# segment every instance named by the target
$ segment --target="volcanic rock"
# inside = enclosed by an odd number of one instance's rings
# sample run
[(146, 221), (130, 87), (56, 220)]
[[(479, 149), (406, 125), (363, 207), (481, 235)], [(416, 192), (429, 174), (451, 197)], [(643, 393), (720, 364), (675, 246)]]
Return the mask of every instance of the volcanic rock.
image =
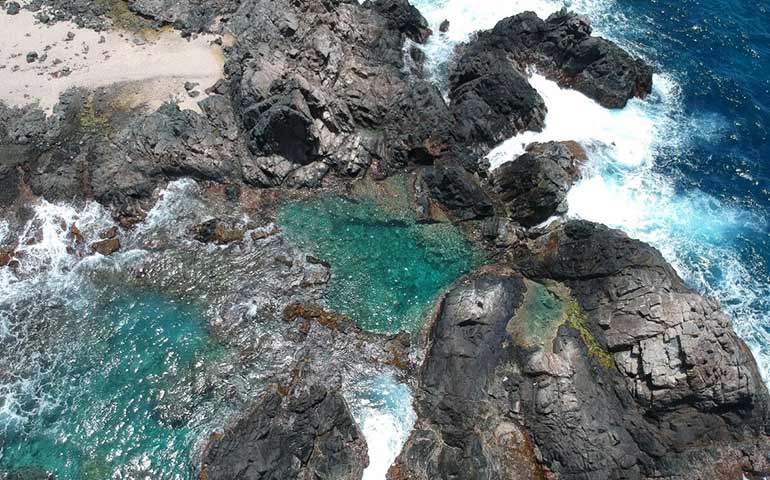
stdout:
[(643, 97), (651, 92), (652, 80), (652, 68), (641, 60), (632, 56), (613, 43), (600, 37), (593, 37), (590, 23), (586, 18), (563, 9), (542, 21), (534, 12), (526, 12), (502, 20), (492, 29), (481, 33), (467, 46), (473, 50), (491, 51), (502, 49), (518, 66), (520, 71), (525, 72), (528, 66), (534, 66), (542, 73), (565, 87), (574, 88), (608, 108), (619, 108), (625, 106), (628, 100), (634, 97)]
[(577, 144), (571, 143), (550, 142), (543, 144), (533, 144), (527, 147), (527, 152), (515, 160), (503, 164), (492, 172), (492, 182), (496, 193), (508, 208), (510, 218), (525, 227), (530, 227), (545, 221), (554, 215), (566, 213), (567, 208), (566, 201), (567, 193), (579, 174), (579, 165), (586, 160), (585, 153)]
[(249, 414), (226, 429), (224, 433), (213, 436), (203, 456), (200, 478), (210, 480), (292, 479), (325, 478), (344, 480), (359, 480), (368, 462), (366, 442), (352, 417), (343, 397), (338, 393), (319, 386), (297, 387), (286, 398), (277, 392), (267, 393), (253, 408)]

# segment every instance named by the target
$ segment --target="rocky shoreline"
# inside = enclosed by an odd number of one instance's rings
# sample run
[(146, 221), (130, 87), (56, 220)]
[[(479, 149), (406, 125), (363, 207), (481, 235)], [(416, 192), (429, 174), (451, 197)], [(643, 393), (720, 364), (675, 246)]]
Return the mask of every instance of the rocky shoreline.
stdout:
[[(607, 40), (592, 35), (589, 20), (564, 10), (544, 20), (529, 12), (506, 18), (456, 49), (445, 91), (425, 76), (420, 47), (433, 34), (421, 14), (405, 0), (302, 0), (245, 0), (94, 2), (37, 0), (25, 6), (47, 22), (71, 20), (90, 29), (126, 28), (126, 19), (141, 20), (142, 28), (176, 28), (189, 37), (202, 33), (235, 39), (224, 47), (224, 77), (206, 90), (197, 112), (168, 103), (153, 111), (121, 102), (122, 91), (112, 86), (67, 91), (49, 116), (37, 107), (0, 107), (0, 209), (13, 228), (25, 225), (33, 198), (72, 202), (96, 200), (111, 212), (119, 228), (95, 235), (88, 249), (76, 227), (68, 226), (78, 255), (112, 255), (157, 202), (157, 191), (175, 179), (192, 178), (224, 214), (195, 224), (188, 236), (199, 243), (232, 246), (255, 243), (277, 261), (265, 264), (258, 281), (244, 284), (280, 306), (276, 322), (288, 342), (271, 355), (293, 357), (292, 365), (276, 374), (254, 405), (206, 440), (192, 463), (199, 479), (360, 478), (368, 462), (366, 443), (340, 392), (343, 383), (337, 371), (386, 364), (414, 389), (417, 424), (388, 475), (389, 480), (448, 478), (477, 479), (759, 478), (770, 473), (770, 397), (751, 354), (715, 301), (690, 290), (656, 249), (600, 225), (564, 219), (541, 225), (566, 211), (566, 195), (587, 159), (582, 147), (572, 142), (532, 144), (523, 155), (490, 172), (483, 158), (494, 146), (520, 132), (544, 128), (546, 104), (527, 79), (532, 69), (613, 109), (651, 93), (653, 69)], [(288, 248), (274, 225), (277, 203), (327, 193), (349, 196), (357, 184), (382, 182), (399, 175), (408, 180), (407, 202), (424, 223), (456, 223), (490, 256), (489, 264), (458, 280), (436, 304), (421, 333), (386, 335), (363, 332), (350, 319), (317, 306), (334, 265)], [(242, 334), (250, 314), (232, 307), (213, 325), (221, 340), (235, 344), (244, 356), (254, 353), (256, 339)], [(0, 268), (16, 269), (24, 259), (17, 241), (0, 246)], [(235, 211), (262, 217), (266, 225), (243, 225)], [(18, 8), (5, 1), (7, 14)]]

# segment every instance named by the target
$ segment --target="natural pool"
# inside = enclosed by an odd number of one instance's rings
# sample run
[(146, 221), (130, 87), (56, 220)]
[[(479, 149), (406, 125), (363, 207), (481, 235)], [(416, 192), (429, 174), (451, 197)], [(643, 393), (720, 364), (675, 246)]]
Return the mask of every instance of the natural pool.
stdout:
[[(198, 191), (189, 184), (169, 186), (161, 217), (172, 223), (153, 221), (139, 226), (137, 234), (155, 238), (158, 231), (178, 235), (159, 251), (127, 250), (107, 259), (69, 255), (64, 224), (73, 222), (77, 211), (69, 207), (38, 206), (36, 211), (44, 231), (43, 240), (29, 252), (30, 276), (20, 280), (2, 276), (0, 295), (0, 473), (21, 473), (20, 478), (44, 478), (49, 471), (59, 480), (145, 479), (184, 480), (193, 478), (196, 443), (258, 397), (264, 377), (272, 367), (261, 361), (238, 366), (237, 354), (217, 340), (209, 324), (225, 298), (245, 285), (259, 286), (251, 280), (264, 262), (260, 251), (229, 252), (195, 246), (176, 249), (192, 219), (176, 211), (174, 205), (192, 205)], [(326, 300), (331, 308), (348, 314), (368, 329), (387, 332), (417, 329), (436, 297), (461, 275), (473, 269), (482, 260), (457, 228), (445, 223), (419, 223), (409, 205), (364, 195), (359, 200), (325, 197), (286, 205), (279, 217), (286, 235), (295, 245), (332, 263), (333, 277)], [(405, 439), (414, 419), (409, 388), (373, 369), (360, 379), (350, 379), (355, 386), (345, 394), (374, 451), (367, 478), (380, 478)], [(100, 220), (88, 229), (95, 232), (109, 225), (109, 220)], [(255, 334), (267, 334), (268, 324), (257, 324)]]
[(332, 265), (332, 277), (327, 295), (328, 306), (351, 317), (367, 330), (382, 332), (412, 331), (420, 327), (427, 311), (441, 292), (462, 275), (472, 270), (482, 259), (481, 254), (475, 252), (459, 229), (448, 223), (422, 223), (411, 213), (402, 209), (393, 209), (372, 198), (350, 199), (334, 196), (289, 204), (280, 212), (279, 221), (289, 239), (302, 249), (312, 252)]

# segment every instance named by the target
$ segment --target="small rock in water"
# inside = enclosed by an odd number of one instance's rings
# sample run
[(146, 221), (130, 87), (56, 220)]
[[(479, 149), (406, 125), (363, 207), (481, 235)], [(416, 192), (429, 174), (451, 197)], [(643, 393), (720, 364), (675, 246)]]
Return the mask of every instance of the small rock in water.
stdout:
[(111, 255), (120, 249), (120, 242), (118, 237), (101, 240), (94, 243), (91, 246), (92, 251), (107, 256)]
[(11, 255), (9, 252), (5, 251), (0, 251), (0, 267), (8, 266), (12, 260)]
[(38, 53), (33, 51), (26, 54), (26, 62), (28, 63), (32, 63), (36, 61), (39, 57)]
[(13, 1), (8, 3), (7, 2), (6, 9), (7, 14), (11, 15), (15, 15), (19, 13), (20, 9), (20, 4), (17, 2)]
[(184, 87), (188, 92), (192, 91), (195, 87), (199, 85), (199, 84), (195, 82), (191, 82), (187, 81), (189, 82), (185, 82)]
[(113, 227), (106, 229), (100, 233), (100, 238), (105, 239), (111, 239), (117, 237), (118, 233), (118, 228), (116, 227)]
[(66, 37), (66, 41), (71, 41), (75, 38), (75, 34), (72, 32), (68, 32)]
[(104, 44), (106, 42), (106, 38), (104, 36), (100, 36), (98, 43), (100, 44)]
[(200, 95), (200, 92), (196, 90), (192, 91), (189, 91), (188, 94), (191, 98), (194, 98)]
[(44, 13), (39, 13), (36, 17), (38, 20), (39, 21), (44, 24), (48, 24), (50, 21), (50, 17), (48, 14)]
[(450, 24), (449, 20), (444, 20), (440, 25), (439, 30), (441, 33), (445, 33), (448, 32), (450, 25)]

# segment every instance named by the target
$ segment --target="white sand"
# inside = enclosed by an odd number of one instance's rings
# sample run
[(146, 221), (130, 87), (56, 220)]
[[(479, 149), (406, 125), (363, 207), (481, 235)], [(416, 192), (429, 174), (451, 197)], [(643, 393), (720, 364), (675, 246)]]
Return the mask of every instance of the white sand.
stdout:
[[(0, 10), (0, 101), (13, 106), (20, 106), (36, 103), (49, 113), (58, 100), (60, 94), (71, 87), (95, 88), (116, 84), (126, 88), (128, 106), (145, 104), (150, 108), (155, 108), (168, 99), (176, 99), (182, 108), (198, 109), (197, 102), (206, 97), (205, 90), (222, 77), (224, 60), (220, 47), (211, 44), (215, 37), (202, 35), (189, 41), (173, 31), (162, 31), (157, 38), (138, 46), (133, 35), (118, 30), (102, 32), (79, 28), (71, 22), (58, 22), (49, 26), (37, 22), (32, 13), (24, 10), (13, 17)], [(191, 98), (183, 87), (187, 81), (200, 84), (195, 89), (201, 93), (197, 98)], [(35, 51), (42, 59), (27, 64), (27, 53)], [(74, 39), (67, 41), (68, 31), (75, 34)], [(67, 68), (70, 73), (64, 76)]]

